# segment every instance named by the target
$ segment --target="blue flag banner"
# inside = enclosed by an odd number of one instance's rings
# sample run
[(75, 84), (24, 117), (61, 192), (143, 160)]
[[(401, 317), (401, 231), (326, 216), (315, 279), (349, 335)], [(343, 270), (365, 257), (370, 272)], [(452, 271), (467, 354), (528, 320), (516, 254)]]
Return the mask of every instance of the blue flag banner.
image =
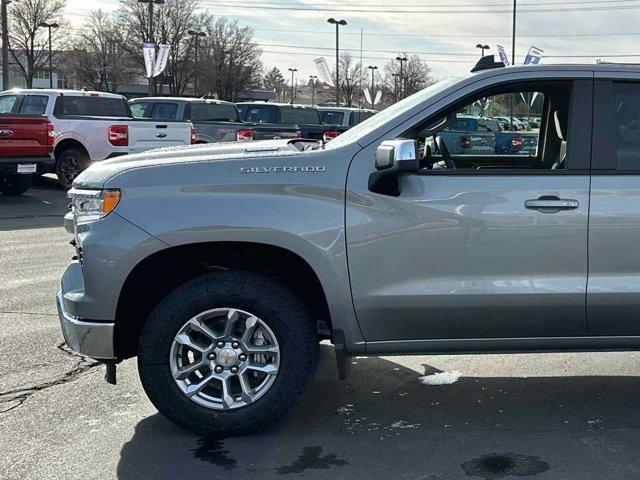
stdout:
[(509, 61), (507, 55), (503, 46), (499, 45), (497, 45), (497, 50), (499, 54), (500, 58), (500, 60), (505, 64), (503, 65), (507, 66), (509, 65)]
[(533, 46), (531, 46), (527, 55), (524, 62), (525, 65), (534, 64), (539, 64), (542, 56), (543, 50)]

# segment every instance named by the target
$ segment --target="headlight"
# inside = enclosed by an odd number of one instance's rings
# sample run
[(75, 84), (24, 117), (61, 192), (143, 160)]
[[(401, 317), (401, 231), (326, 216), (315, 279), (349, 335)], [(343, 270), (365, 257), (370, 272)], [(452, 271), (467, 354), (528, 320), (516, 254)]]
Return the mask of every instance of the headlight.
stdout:
[(71, 205), (75, 218), (77, 224), (93, 222), (104, 217), (114, 210), (119, 202), (120, 198), (120, 190), (90, 190), (72, 189), (68, 192), (68, 196), (71, 200)]

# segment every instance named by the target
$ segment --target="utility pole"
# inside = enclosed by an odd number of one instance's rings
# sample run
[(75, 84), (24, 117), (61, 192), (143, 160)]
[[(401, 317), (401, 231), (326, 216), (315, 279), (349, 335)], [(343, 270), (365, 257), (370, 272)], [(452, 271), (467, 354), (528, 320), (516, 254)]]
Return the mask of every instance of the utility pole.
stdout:
[(516, 4), (517, 0), (513, 0), (513, 15), (512, 36), (512, 65), (515, 65), (515, 53), (516, 31)]
[(312, 83), (312, 107), (315, 106), (315, 92), (316, 84), (315, 84), (317, 77), (316, 75), (310, 75), (310, 79)]
[(339, 105), (339, 45), (339, 26), (344, 26), (348, 24), (345, 19), (337, 20), (333, 18), (330, 18), (326, 21), (331, 24), (335, 24), (336, 30), (336, 83), (335, 87), (336, 97), (336, 107), (340, 106)]
[(371, 70), (371, 107), (372, 111), (374, 109), (375, 93), (375, 71), (379, 68), (376, 66), (371, 66), (366, 67)]
[(3, 85), (2, 83), (3, 90), (7, 90), (10, 88), (9, 69), (9, 48), (8, 25), (7, 5), (12, 2), (9, 0), (1, 0), (1, 18), (0, 20), (2, 24), (2, 67)]
[(58, 28), (59, 24), (56, 22), (49, 23), (43, 22), (38, 25), (41, 27), (48, 28), (48, 42), (49, 56), (48, 61), (50, 82), (50, 88), (53, 89), (53, 76), (52, 53), (52, 28)]
[(195, 42), (194, 46), (195, 50), (194, 57), (194, 95), (196, 96), (198, 95), (197, 86), (198, 58), (199, 42), (199, 38), (207, 35), (204, 31), (196, 31), (189, 29), (188, 34), (194, 37), (194, 42)]
[(399, 87), (400, 93), (400, 99), (404, 98), (404, 92), (403, 83), (404, 79), (403, 74), (403, 66), (404, 62), (408, 61), (407, 57), (403, 56), (399, 56), (395, 59), (400, 62), (400, 78), (399, 82), (400, 88)]
[(290, 103), (293, 104), (294, 102), (294, 73), (298, 71), (297, 70), (296, 68), (291, 68), (287, 69), (291, 72), (291, 98)]

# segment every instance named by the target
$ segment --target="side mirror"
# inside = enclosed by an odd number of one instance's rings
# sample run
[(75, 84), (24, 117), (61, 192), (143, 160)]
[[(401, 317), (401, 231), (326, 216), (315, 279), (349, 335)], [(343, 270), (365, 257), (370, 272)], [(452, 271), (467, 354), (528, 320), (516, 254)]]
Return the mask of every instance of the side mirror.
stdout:
[(378, 171), (390, 170), (396, 172), (409, 172), (419, 170), (419, 158), (418, 143), (416, 140), (404, 139), (396, 139), (385, 141), (377, 148), (375, 162), (375, 166)]
[(417, 172), (420, 167), (418, 144), (417, 140), (403, 139), (396, 139), (382, 142), (376, 151), (375, 166), (377, 171), (371, 173), (369, 179), (368, 186), (370, 191), (386, 195), (395, 196), (400, 195), (400, 176), (404, 173)]

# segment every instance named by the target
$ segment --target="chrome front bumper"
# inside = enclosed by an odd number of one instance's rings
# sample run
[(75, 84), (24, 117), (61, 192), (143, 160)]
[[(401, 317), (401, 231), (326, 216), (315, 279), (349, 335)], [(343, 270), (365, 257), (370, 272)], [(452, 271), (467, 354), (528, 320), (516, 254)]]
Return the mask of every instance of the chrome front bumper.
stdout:
[(57, 303), (58, 313), (64, 338), (68, 346), (76, 352), (89, 357), (100, 360), (115, 359), (113, 345), (114, 323), (96, 322), (81, 320), (68, 314), (64, 309), (64, 303), (62, 297), (62, 292), (60, 291), (57, 296)]

